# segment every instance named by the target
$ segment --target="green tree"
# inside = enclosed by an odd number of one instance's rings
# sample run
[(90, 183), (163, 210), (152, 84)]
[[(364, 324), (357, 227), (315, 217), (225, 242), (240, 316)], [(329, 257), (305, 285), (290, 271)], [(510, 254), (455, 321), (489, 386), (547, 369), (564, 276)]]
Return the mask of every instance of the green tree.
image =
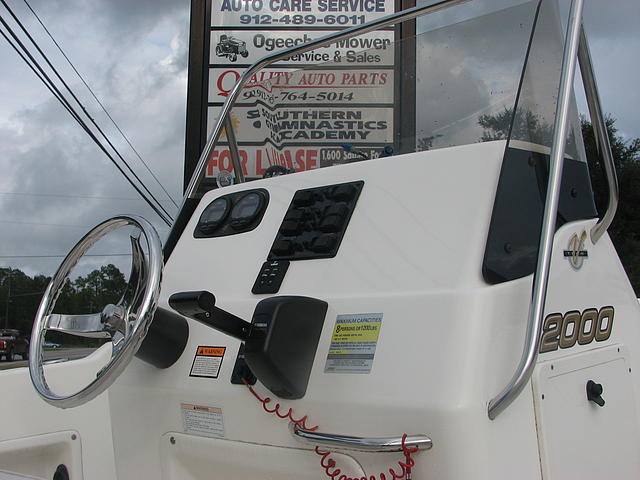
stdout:
[[(609, 230), (609, 234), (628, 275), (637, 296), (640, 296), (640, 207), (640, 191), (637, 187), (640, 183), (640, 138), (626, 141), (619, 134), (613, 117), (607, 114), (605, 121), (620, 186), (620, 198), (616, 216)], [(513, 128), (511, 138), (549, 146), (551, 145), (553, 130), (552, 126), (531, 112), (519, 109), (513, 119), (513, 109), (507, 108), (495, 115), (481, 115), (478, 119), (478, 124), (484, 128), (480, 141), (504, 140), (509, 138), (510, 129)], [(581, 118), (581, 128), (588, 162), (595, 202), (600, 216), (604, 214), (608, 201), (608, 189), (601, 158), (598, 156), (593, 127), (586, 119)], [(572, 133), (566, 146), (570, 152), (575, 147)]]
[[(57, 299), (55, 311), (59, 313), (76, 314), (96, 313), (102, 310), (108, 303), (116, 303), (122, 295), (126, 287), (126, 280), (124, 276), (116, 266), (109, 264), (93, 271), (83, 277), (78, 277), (74, 281), (66, 280)], [(0, 327), (5, 327), (17, 329), (28, 335), (31, 331), (34, 318), (44, 292), (51, 278), (43, 275), (37, 275), (33, 278), (18, 269), (0, 268)], [(83, 343), (82, 339), (77, 342)]]
[[(480, 142), (484, 142), (509, 139), (509, 133), (511, 139), (551, 147), (553, 140), (553, 135), (554, 131), (553, 124), (551, 124), (537, 114), (524, 108), (518, 108), (514, 116), (513, 108), (505, 108), (501, 112), (492, 115), (486, 114), (481, 115), (478, 119), (478, 124), (483, 127), (483, 132), (479, 140)], [(577, 151), (574, 132), (570, 130), (568, 137), (566, 148), (566, 152), (571, 155), (575, 155)]]
[(435, 140), (443, 135), (437, 134), (436, 135), (423, 137), (419, 139), (418, 138), (417, 144), (416, 151), (426, 151), (431, 149)]
[(513, 108), (506, 108), (502, 111), (494, 115), (484, 114), (478, 118), (478, 124), (483, 127), (483, 133), (480, 139), (483, 142), (507, 139), (511, 128), (512, 128), (512, 138), (538, 144), (547, 145), (551, 144), (553, 133), (553, 127), (534, 113), (520, 108), (516, 110), (515, 119), (513, 113)]
[[(124, 292), (127, 284), (125, 277), (115, 265), (109, 264), (92, 271), (85, 276), (78, 277), (73, 281), (67, 280), (64, 285), (57, 301), (55, 311), (59, 313), (75, 314), (98, 313), (108, 304), (116, 304)], [(48, 340), (67, 345), (89, 346), (96, 347), (103, 343), (103, 340), (78, 337), (52, 332), (48, 336)]]
[(42, 279), (45, 277), (31, 278), (19, 269), (4, 268), (0, 269), (1, 295), (2, 300), (1, 321), (0, 326), (5, 327), (18, 329), (24, 332), (30, 332), (32, 323), (41, 297), (44, 290)]
[[(605, 120), (610, 144), (618, 177), (620, 192), (620, 197), (616, 216), (609, 230), (609, 234), (638, 297), (640, 295), (640, 188), (640, 138), (626, 141), (619, 135), (613, 117), (607, 116)], [(581, 122), (596, 205), (600, 215), (604, 214), (608, 203), (608, 189), (602, 161), (597, 152), (593, 127), (584, 117)]]

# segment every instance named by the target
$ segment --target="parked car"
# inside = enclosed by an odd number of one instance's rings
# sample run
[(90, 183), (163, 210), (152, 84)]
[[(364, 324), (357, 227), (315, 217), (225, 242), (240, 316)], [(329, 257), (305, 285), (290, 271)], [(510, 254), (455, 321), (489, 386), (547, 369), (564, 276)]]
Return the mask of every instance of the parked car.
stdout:
[(43, 347), (46, 349), (56, 349), (60, 347), (61, 345), (57, 343), (51, 342), (44, 342)]
[(29, 341), (19, 330), (13, 329), (0, 329), (0, 355), (4, 355), (6, 361), (12, 361), (15, 354), (20, 354), (24, 361), (28, 358), (29, 345)]

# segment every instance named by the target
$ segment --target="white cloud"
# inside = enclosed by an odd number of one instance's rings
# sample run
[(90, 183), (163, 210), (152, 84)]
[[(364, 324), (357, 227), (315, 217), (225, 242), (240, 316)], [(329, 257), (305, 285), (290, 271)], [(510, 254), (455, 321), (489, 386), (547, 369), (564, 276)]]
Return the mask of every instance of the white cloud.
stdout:
[[(139, 197), (79, 126), (6, 45), (1, 44), (0, 61), (10, 68), (0, 81), (0, 231), (0, 256), (65, 254), (88, 229), (108, 217), (121, 213), (141, 214), (153, 222), (163, 238), (169, 230)], [(187, 44), (189, 21), (189, 1), (120, 1), (88, 2), (64, 1), (32, 2), (34, 8), (123, 131), (176, 202), (181, 196), (184, 143)], [(146, 171), (129, 147), (28, 11), (15, 1), (13, 7), (86, 107), (141, 178), (172, 214), (177, 210)], [(43, 272), (50, 275), (62, 258), (0, 258), (0, 265), (20, 268), (29, 273)]]

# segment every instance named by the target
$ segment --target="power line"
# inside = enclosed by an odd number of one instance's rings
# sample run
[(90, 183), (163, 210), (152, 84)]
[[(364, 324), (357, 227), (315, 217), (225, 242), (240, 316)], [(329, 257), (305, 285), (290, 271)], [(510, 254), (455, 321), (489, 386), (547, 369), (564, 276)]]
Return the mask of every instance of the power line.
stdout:
[(28, 8), (32, 13), (63, 56), (99, 105), (124, 139), (134, 152), (139, 159), (173, 204), (178, 208), (178, 205), (163, 185), (150, 168), (122, 130), (120, 128), (102, 103), (95, 94), (83, 77), (76, 68), (40, 18), (31, 6), (27, 0), (24, 1)]
[[(63, 258), (68, 255), (0, 255), (0, 259), (10, 259), (31, 258)], [(85, 257), (120, 257), (129, 256), (132, 254), (88, 254), (82, 255)]]
[[(75, 110), (45, 72), (0, 14), (0, 22), (8, 31), (14, 40), (21, 48), (40, 73), (39, 78), (62, 104), (67, 110), (111, 161), (130, 184), (152, 208), (167, 225), (171, 225), (170, 221), (167, 217), (172, 220), (168, 213), (151, 193), (153, 199), (159, 206), (159, 208), (150, 201), (143, 193), (140, 189), (126, 174), (86, 124), (79, 116)], [(21, 58), (33, 69), (33, 67), (25, 57), (26, 56), (20, 54)], [(88, 117), (88, 114), (80, 102), (76, 99)], [(144, 185), (138, 177), (138, 181), (148, 190)], [(10, 42), (11, 46), (16, 49), (15, 45)], [(0, 0), (6, 6), (5, 0)], [(7, 38), (3, 31), (3, 37)], [(125, 160), (124, 164), (128, 166)], [(162, 212), (158, 209), (162, 209)]]
[[(24, 44), (20, 40), (4, 18), (0, 14), (0, 22), (41, 74), (36, 76), (51, 90), (55, 90), (54, 96), (58, 99), (91, 138), (105, 154), (135, 190), (150, 206), (167, 225), (171, 227), (172, 217), (168, 212), (149, 190), (118, 151), (73, 92), (60, 75), (17, 17), (4, 0), (0, 0), (40, 54), (83, 111), (134, 177), (147, 192), (155, 204), (150, 200), (124, 171), (105, 147), (82, 119), (46, 73)], [(34, 70), (24, 55), (19, 56)], [(17, 50), (13, 43), (9, 42), (13, 48)], [(3, 31), (3, 37), (7, 37)]]
[(0, 220), (0, 223), (16, 224), (25, 225), (44, 226), (72, 228), (90, 229), (92, 227), (81, 225), (57, 224), (48, 223), (40, 222), (30, 222), (10, 220)]
[(44, 291), (40, 291), (42, 292), (35, 292), (16, 294), (12, 294), (9, 298), (23, 297), (30, 296), (41, 295), (46, 292)]
[[(87, 110), (58, 72), (41, 49), (19, 19), (8, 5), (5, 0), (0, 0), (12, 17), (48, 65), (88, 118), (134, 177), (158, 206), (171, 221), (173, 220), (169, 213), (155, 197), (133, 170), (92, 117), (89, 114)], [(0, 21), (34, 64), (60, 96), (64, 98), (62, 94), (34, 58), (24, 44), (20, 41), (15, 33), (0, 15)], [(117, 164), (111, 155), (107, 153), (106, 149), (84, 122), (81, 122), (79, 115), (73, 116), (82, 126), (104, 152), (133, 186), (133, 183)], [(164, 216), (160, 215), (163, 220), (169, 225), (170, 224)], [(70, 103), (65, 99), (65, 103), (73, 110)]]
[(49, 90), (52, 94), (63, 106), (72, 116), (78, 120), (67, 104), (65, 102), (61, 96), (47, 83), (43, 77), (35, 68), (18, 48), (7, 35), (4, 31), (0, 30), (0, 34), (6, 39), (9, 44), (16, 52), (34, 73), (44, 84)]
[[(115, 197), (103, 196), (81, 195), (50, 194), (42, 193), (13, 192), (12, 192), (0, 192), (0, 195), (13, 196), (32, 196), (39, 197), (72, 198), (92, 199), (105, 200), (137, 201), (142, 201), (138, 198), (128, 197)], [(1, 30), (0, 33), (4, 33)]]

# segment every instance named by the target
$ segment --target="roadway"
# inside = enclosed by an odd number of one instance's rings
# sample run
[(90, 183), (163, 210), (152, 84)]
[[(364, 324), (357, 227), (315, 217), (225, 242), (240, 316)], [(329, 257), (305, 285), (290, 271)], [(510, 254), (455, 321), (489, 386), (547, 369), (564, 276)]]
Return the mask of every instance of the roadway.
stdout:
[[(72, 360), (85, 357), (95, 350), (94, 348), (70, 348), (68, 349), (65, 348), (61, 349), (51, 349), (45, 350), (43, 354), (45, 362), (59, 359)], [(12, 361), (0, 361), (0, 370), (3, 370), (27, 366), (29, 361), (23, 360), (19, 354), (15, 354)]]

